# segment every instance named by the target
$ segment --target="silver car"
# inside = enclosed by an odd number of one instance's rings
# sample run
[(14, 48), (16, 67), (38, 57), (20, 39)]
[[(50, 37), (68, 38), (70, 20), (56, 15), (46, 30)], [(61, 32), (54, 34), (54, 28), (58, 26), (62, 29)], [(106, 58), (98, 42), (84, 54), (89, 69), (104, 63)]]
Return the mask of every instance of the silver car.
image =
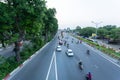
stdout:
[(71, 49), (67, 49), (66, 53), (68, 57), (69, 56), (74, 56), (74, 54), (72, 50)]
[(62, 51), (61, 46), (57, 46), (56, 51), (61, 52)]

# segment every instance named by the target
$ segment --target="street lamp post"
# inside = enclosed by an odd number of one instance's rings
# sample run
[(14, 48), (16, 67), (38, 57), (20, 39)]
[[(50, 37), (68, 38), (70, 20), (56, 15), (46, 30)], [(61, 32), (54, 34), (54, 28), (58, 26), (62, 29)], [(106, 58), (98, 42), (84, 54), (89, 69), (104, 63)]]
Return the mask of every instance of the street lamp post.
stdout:
[(98, 25), (102, 23), (102, 21), (98, 23), (99, 22), (90, 21), (95, 24), (96, 28), (96, 37), (97, 35), (97, 29)]

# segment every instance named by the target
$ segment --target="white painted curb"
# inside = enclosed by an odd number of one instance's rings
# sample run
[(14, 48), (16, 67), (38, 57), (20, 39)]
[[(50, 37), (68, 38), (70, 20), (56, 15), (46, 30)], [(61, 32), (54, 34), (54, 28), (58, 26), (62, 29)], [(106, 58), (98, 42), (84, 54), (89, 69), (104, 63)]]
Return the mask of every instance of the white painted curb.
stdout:
[(1, 80), (10, 80), (14, 75), (20, 71), (23, 67), (24, 66), (30, 61), (38, 54), (40, 53), (38, 52), (41, 52), (49, 43), (49, 42), (45, 44), (41, 49), (36, 52), (25, 61), (15, 69), (10, 73), (3, 79)]

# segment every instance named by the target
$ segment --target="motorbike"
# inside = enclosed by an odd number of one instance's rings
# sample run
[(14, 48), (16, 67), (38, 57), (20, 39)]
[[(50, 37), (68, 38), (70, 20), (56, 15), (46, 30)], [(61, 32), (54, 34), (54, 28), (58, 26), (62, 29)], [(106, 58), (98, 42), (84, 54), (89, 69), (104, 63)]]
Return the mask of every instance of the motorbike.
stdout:
[(92, 80), (92, 76), (91, 73), (87, 73), (89, 74), (86, 74), (85, 78), (86, 76), (86, 80)]
[(87, 54), (90, 55), (90, 51), (88, 50), (87, 49)]
[(82, 62), (79, 62), (79, 67), (82, 71), (83, 70), (83, 66)]
[(67, 44), (67, 48), (69, 48), (69, 44)]
[(83, 65), (79, 65), (80, 69), (83, 70)]
[(79, 44), (79, 41), (77, 41), (76, 44)]

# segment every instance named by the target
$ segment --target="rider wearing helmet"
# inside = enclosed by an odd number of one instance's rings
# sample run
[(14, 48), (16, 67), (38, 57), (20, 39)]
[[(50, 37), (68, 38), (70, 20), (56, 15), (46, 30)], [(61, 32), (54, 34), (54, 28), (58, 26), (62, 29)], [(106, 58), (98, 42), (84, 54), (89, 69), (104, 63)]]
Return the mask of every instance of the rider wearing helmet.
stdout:
[(80, 65), (82, 65), (82, 61), (80, 59), (79, 64)]
[(90, 72), (88, 72), (87, 76), (86, 74), (86, 79), (89, 80), (93, 79), (92, 78), (92, 76)]
[(83, 64), (81, 60), (79, 62), (79, 66), (82, 71), (83, 69)]
[(90, 54), (90, 50), (88, 48), (87, 53), (88, 54)]

